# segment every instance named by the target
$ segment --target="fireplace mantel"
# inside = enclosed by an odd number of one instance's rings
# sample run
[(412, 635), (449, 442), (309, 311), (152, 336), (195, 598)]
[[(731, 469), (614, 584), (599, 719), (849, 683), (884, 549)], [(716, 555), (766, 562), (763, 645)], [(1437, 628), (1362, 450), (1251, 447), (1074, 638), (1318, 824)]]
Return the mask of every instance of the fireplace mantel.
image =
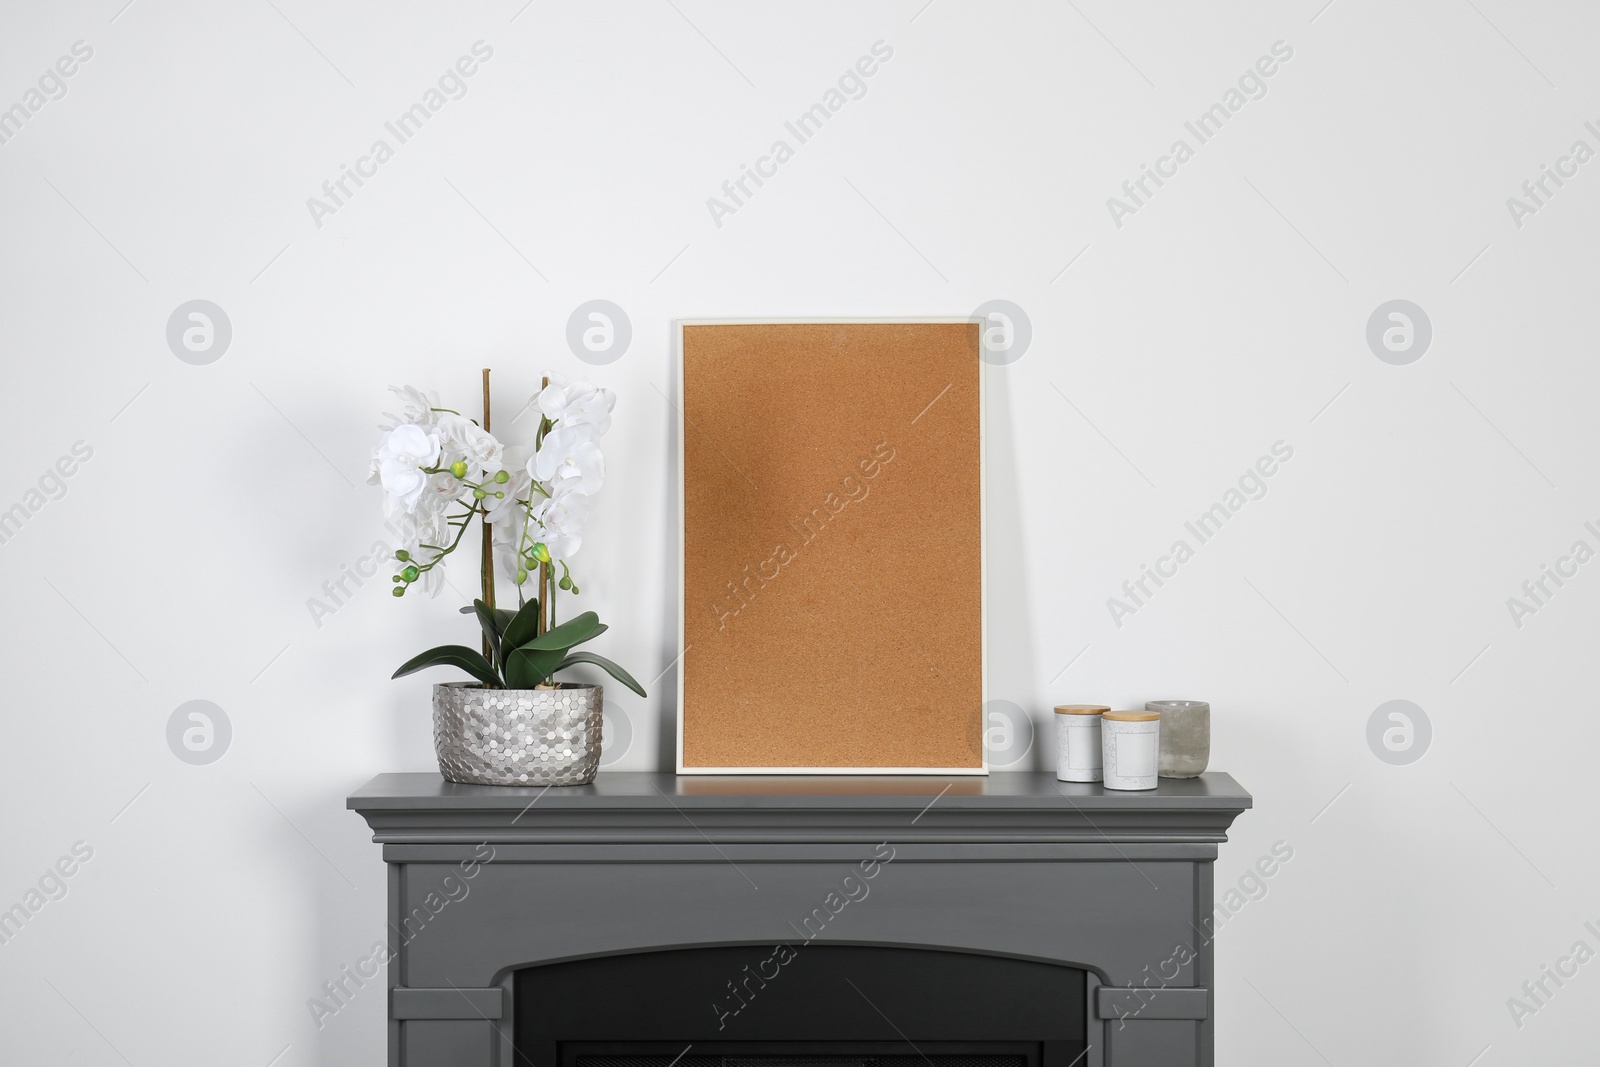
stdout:
[(603, 772), (591, 786), (541, 789), (457, 785), (430, 773), (380, 774), (347, 799), (369, 824), (389, 866), (390, 1064), (513, 1067), (512, 1001), (517, 970), (562, 961), (699, 946), (776, 944), (796, 941), (796, 918), (810, 914), (857, 863), (892, 852), (861, 904), (844, 910), (813, 943), (934, 949), (1057, 963), (1088, 972), (1089, 1045), (1082, 1067), (1211, 1065), (1212, 863), (1231, 823), (1253, 802), (1233, 778), (1217, 771), (1133, 794), (1057, 780), (1049, 773), (996, 774), (986, 777), (689, 777), (655, 773)]

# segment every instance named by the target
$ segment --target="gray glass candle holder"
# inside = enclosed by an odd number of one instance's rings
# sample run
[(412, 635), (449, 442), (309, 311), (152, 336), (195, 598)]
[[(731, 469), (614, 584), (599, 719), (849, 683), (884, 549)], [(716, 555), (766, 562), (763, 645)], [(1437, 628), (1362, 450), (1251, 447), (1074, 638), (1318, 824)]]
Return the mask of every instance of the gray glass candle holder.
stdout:
[(1180, 779), (1197, 777), (1207, 769), (1210, 750), (1210, 706), (1208, 702), (1189, 700), (1153, 700), (1146, 703), (1145, 710), (1160, 712), (1161, 718), (1159, 765), (1159, 777)]

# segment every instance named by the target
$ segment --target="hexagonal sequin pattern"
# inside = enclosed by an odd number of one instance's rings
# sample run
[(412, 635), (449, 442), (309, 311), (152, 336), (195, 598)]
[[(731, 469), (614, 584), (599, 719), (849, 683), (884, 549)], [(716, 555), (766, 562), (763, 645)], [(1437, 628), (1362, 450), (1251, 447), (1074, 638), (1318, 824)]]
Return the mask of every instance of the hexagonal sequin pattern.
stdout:
[(548, 690), (489, 690), (470, 683), (447, 683), (434, 686), (433, 710), (434, 738), (441, 774), (448, 780), (461, 783), (495, 785), (580, 785), (594, 780), (602, 748), (602, 687), (571, 684)]

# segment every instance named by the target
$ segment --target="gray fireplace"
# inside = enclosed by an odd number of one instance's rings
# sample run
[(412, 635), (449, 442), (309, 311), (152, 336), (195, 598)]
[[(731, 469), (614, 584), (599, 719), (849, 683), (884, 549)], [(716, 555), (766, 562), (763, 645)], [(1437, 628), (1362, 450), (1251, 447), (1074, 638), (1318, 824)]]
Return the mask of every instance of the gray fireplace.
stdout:
[(394, 1067), (1125, 1067), (1183, 1067), (1212, 1064), (1212, 864), (1229, 825), (1252, 801), (1228, 774), (1211, 773), (1144, 793), (1120, 793), (1031, 773), (965, 778), (754, 778), (604, 772), (590, 787), (512, 789), (456, 785), (430, 774), (381, 774), (347, 801), (368, 821), (389, 865), (389, 1063)]

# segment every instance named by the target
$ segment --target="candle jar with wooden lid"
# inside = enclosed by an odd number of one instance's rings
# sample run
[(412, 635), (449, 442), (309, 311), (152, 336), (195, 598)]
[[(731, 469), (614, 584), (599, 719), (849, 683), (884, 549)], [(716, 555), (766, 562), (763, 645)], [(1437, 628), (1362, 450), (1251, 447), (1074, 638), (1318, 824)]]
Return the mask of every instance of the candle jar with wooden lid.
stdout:
[(1102, 716), (1103, 778), (1105, 788), (1120, 790), (1148, 790), (1157, 788), (1159, 757), (1161, 716), (1158, 712), (1139, 710), (1106, 711)]
[(1055, 707), (1058, 747), (1058, 780), (1072, 782), (1097, 782), (1102, 780), (1102, 739), (1101, 716), (1111, 710), (1109, 706), (1089, 705), (1062, 705)]

